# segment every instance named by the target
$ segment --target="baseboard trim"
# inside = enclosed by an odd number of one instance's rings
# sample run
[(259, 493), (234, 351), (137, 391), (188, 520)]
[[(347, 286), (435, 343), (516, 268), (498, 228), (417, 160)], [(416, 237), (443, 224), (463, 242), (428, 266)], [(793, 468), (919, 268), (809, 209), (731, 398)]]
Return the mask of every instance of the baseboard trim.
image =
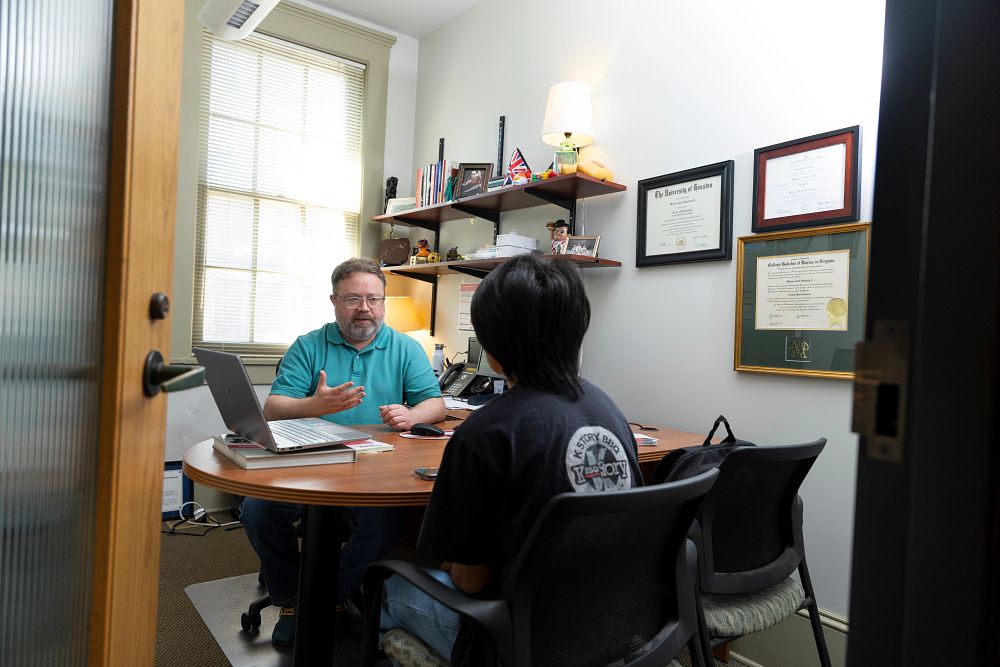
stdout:
[[(732, 653), (750, 667), (808, 667), (820, 665), (807, 611), (800, 611), (786, 621), (768, 630), (738, 639), (730, 645)], [(819, 615), (832, 665), (838, 667), (846, 666), (846, 652), (848, 619), (840, 615), (821, 609)]]

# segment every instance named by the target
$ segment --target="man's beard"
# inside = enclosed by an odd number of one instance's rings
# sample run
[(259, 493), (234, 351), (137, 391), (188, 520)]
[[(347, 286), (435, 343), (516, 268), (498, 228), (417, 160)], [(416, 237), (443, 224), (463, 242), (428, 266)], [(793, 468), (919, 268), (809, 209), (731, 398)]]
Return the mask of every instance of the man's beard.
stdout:
[(373, 338), (381, 324), (374, 319), (375, 318), (358, 320), (353, 318), (345, 324), (343, 333), (346, 338), (352, 341), (364, 341)]

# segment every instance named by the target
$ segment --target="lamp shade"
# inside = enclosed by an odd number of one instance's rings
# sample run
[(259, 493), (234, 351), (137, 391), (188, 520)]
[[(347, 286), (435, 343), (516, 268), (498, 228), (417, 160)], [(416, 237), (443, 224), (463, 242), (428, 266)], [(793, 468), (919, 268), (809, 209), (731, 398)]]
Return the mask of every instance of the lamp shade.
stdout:
[(587, 84), (571, 81), (555, 83), (550, 89), (542, 128), (541, 141), (552, 146), (570, 145), (577, 148), (591, 144), (594, 140), (590, 88)]
[(385, 310), (384, 323), (396, 331), (405, 332), (419, 330), (424, 328), (423, 323), (417, 312), (412, 298), (408, 296), (387, 296), (385, 302)]

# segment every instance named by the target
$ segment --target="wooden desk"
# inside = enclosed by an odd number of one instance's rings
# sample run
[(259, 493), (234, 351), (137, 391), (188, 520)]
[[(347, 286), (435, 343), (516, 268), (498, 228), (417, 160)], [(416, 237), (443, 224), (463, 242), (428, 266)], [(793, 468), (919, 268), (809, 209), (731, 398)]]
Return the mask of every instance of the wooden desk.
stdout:
[[(397, 432), (382, 425), (354, 425), (356, 429), (370, 433), (374, 439), (393, 444), (396, 451), (359, 455), (356, 463), (246, 470), (214, 451), (212, 439), (197, 443), (183, 454), (183, 471), (192, 481), (237, 495), (305, 505), (294, 662), (298, 666), (332, 664), (334, 647), (334, 606), (341, 543), (340, 520), (341, 508), (358, 506), (391, 507), (423, 506), (428, 503), (434, 482), (419, 479), (413, 473), (414, 468), (438, 466), (446, 441), (402, 438)], [(663, 454), (672, 449), (700, 444), (705, 436), (670, 429), (640, 431), (659, 440), (655, 446), (639, 446), (640, 467), (651, 469)], [(455, 429), (462, 421), (449, 420), (440, 424), (443, 428)], [(458, 411), (449, 413), (462, 419), (468, 412)]]

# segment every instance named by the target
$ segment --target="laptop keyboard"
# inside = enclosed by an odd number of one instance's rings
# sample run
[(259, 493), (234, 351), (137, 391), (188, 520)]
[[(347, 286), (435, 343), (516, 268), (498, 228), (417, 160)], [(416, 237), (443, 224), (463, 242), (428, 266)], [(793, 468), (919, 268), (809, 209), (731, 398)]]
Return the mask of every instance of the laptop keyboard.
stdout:
[(323, 443), (331, 442), (334, 438), (329, 434), (293, 421), (281, 420), (277, 421), (272, 421), (268, 423), (273, 436), (286, 439), (296, 444), (303, 445)]

